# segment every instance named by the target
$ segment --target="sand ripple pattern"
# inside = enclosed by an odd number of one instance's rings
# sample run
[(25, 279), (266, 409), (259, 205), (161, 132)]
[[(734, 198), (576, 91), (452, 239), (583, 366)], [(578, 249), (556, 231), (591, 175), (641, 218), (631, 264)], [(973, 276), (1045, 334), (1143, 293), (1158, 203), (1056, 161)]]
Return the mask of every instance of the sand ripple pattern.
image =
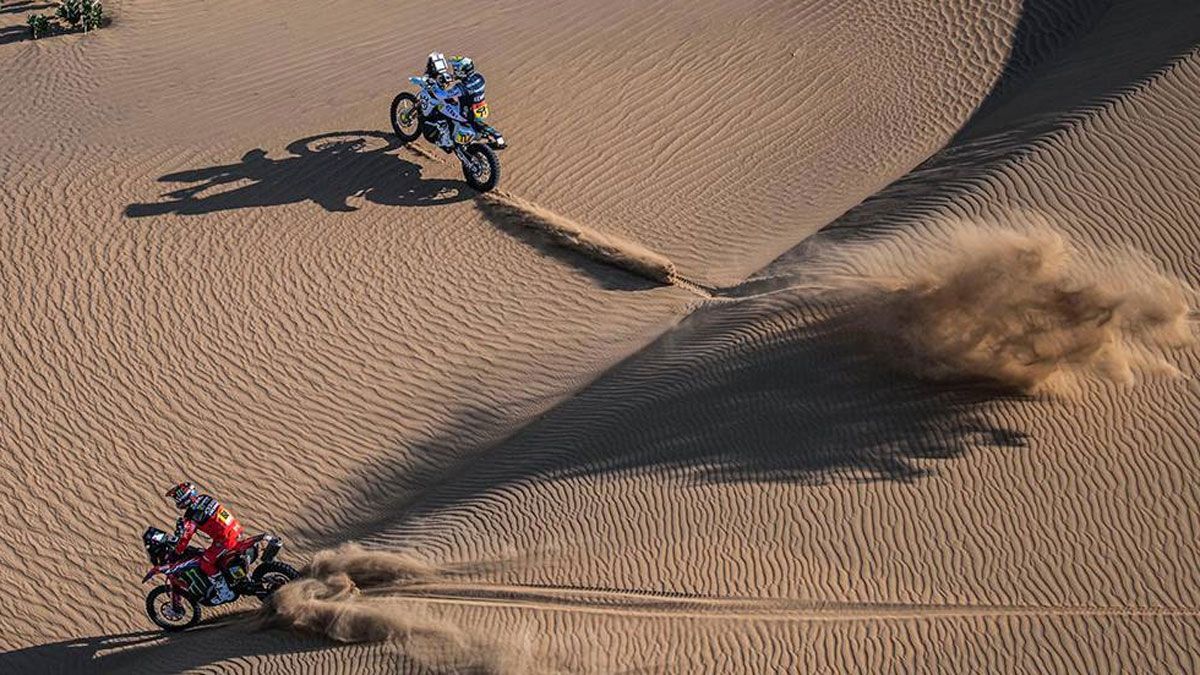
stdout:
[[(967, 223), (1017, 227), (1033, 213), (1082, 252), (1131, 254), (1186, 286), (1200, 285), (1200, 54), (1200, 7), (1185, 0), (880, 2), (453, 3), (438, 9), (465, 22), (429, 22), (427, 7), (377, 0), (355, 5), (124, 0), (113, 26), (88, 36), (1, 43), (5, 141), (0, 147), (0, 445), (0, 510), (21, 524), (0, 529), (0, 649), (0, 671), (211, 672), (421, 672), (431, 664), (395, 641), (344, 644), (302, 631), (254, 631), (238, 616), (176, 639), (145, 633), (137, 538), (147, 521), (174, 517), (158, 493), (181, 474), (200, 477), (251, 526), (281, 532), (295, 561), (351, 539), (471, 574), (410, 581), (369, 596), (372, 610), (450, 628), (458, 645), (503, 645), (549, 671), (1186, 672), (1200, 671), (1200, 551), (1193, 521), (1200, 504), (1195, 347), (1171, 354), (1181, 378), (1151, 378), (1133, 387), (1089, 379), (1070, 400), (909, 378), (859, 343), (854, 306), (827, 289), (952, 247)], [(506, 150), (506, 189), (529, 207), (622, 242), (615, 249), (656, 281), (530, 237), (462, 187), (457, 168), (399, 148), (381, 131), (388, 101), (429, 48), (469, 49), (486, 67)], [(369, 595), (333, 583), (308, 599), (337, 601)], [(24, 11), (0, 14), (3, 28), (18, 24)]]

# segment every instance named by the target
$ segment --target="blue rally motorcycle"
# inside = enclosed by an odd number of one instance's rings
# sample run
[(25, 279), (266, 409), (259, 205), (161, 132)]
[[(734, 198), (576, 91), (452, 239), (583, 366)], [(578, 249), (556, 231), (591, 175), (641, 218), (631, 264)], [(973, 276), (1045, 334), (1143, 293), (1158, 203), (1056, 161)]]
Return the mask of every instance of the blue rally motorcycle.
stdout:
[(473, 188), (482, 192), (495, 188), (500, 178), (500, 165), (495, 151), (504, 149), (507, 145), (501, 133), (486, 123), (490, 111), (486, 102), (484, 77), (474, 72), (463, 81), (454, 83), (449, 90), (450, 96), (438, 98), (435, 81), (427, 77), (409, 77), (410, 82), (419, 87), (419, 93), (403, 92), (395, 97), (391, 105), (391, 120), (394, 132), (405, 144), (423, 136), (435, 146), (444, 129), (448, 130), (453, 146), (444, 150), (454, 153), (460, 160), (466, 182)]

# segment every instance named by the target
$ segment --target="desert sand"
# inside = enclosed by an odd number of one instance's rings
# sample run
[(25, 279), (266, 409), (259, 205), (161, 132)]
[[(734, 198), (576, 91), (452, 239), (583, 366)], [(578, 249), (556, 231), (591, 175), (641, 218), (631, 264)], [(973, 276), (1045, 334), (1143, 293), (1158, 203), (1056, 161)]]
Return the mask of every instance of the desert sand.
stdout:
[[(49, 3), (5, 1), (0, 9), (0, 300), (5, 314), (0, 339), (0, 672), (1194, 672), (1200, 669), (1200, 346), (1200, 5), (1192, 0), (695, 1), (430, 3), (111, 0), (112, 25), (88, 34), (26, 40), (24, 21)], [(142, 530), (170, 526), (176, 514), (161, 492), (186, 477), (226, 502), (251, 531), (273, 530), (288, 542), (282, 557), (308, 569), (265, 610), (244, 599), (190, 631), (164, 637), (144, 615)], [(423, 141), (403, 148), (388, 129), (387, 106), (432, 49), (472, 55), (485, 75), (495, 122), (508, 139), (501, 190), (482, 197), (463, 184), (458, 166)]]

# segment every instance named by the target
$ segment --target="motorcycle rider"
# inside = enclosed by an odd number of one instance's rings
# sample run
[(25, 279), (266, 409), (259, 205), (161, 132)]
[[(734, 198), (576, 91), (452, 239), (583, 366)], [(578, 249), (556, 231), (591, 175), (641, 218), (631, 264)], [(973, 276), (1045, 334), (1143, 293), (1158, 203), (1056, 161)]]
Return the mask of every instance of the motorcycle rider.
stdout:
[(451, 135), (452, 127), (451, 122), (437, 109), (441, 106), (459, 106), (466, 92), (463, 82), (475, 73), (473, 61), (467, 56), (455, 56), (448, 59), (440, 52), (431, 52), (427, 59), (425, 75), (432, 83), (429, 89), (437, 104), (432, 115), (425, 120), (436, 130), (435, 144), (444, 150), (450, 150), (454, 147)]
[(243, 528), (231, 512), (213, 497), (207, 494), (199, 495), (195, 485), (189, 482), (181, 482), (168, 490), (165, 495), (173, 499), (175, 506), (185, 512), (177, 521), (175, 532), (175, 555), (182, 555), (197, 529), (210, 537), (211, 542), (200, 558), (200, 570), (209, 577), (212, 587), (210, 592), (217, 603), (230, 601), (236, 597), (216, 565), (217, 558), (227, 549), (232, 547), (243, 533)]

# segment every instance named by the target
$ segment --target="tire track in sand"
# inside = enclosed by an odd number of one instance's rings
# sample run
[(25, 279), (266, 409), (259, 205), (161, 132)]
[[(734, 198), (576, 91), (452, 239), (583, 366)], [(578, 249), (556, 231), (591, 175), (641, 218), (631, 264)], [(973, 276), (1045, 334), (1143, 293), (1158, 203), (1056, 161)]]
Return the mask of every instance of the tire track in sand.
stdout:
[(675, 263), (671, 259), (636, 242), (616, 235), (599, 231), (506, 191), (497, 190), (479, 195), (480, 202), (517, 223), (550, 236), (556, 244), (607, 265), (612, 266), (656, 283), (677, 286), (706, 299), (713, 297), (712, 291), (700, 282), (680, 274)]
[[(479, 194), (476, 199), (487, 208), (522, 226), (546, 234), (559, 246), (574, 251), (594, 260), (659, 284), (676, 286), (705, 299), (713, 298), (713, 290), (699, 281), (680, 274), (676, 264), (667, 257), (636, 242), (592, 228), (504, 190), (496, 190)], [(416, 156), (445, 165), (452, 164), (425, 148), (411, 143), (403, 146)]]
[(564, 586), (466, 584), (430, 582), (390, 591), (387, 598), (414, 599), (435, 603), (480, 606), (493, 606), (548, 611), (564, 611), (649, 617), (794, 621), (900, 620), (1004, 616), (1035, 616), (1200, 617), (1200, 608), (1174, 607), (972, 604), (875, 603), (827, 601), (784, 598), (722, 597), (679, 593)]

